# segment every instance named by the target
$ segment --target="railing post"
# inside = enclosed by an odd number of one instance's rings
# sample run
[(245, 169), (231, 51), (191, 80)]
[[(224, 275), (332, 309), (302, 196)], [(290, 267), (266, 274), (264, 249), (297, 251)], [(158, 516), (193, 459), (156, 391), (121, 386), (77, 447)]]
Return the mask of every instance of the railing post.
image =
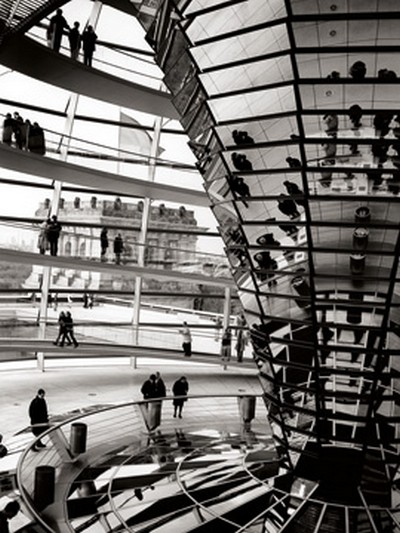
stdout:
[(34, 488), (34, 503), (37, 510), (41, 511), (54, 502), (55, 486), (55, 468), (51, 466), (42, 465), (35, 468)]

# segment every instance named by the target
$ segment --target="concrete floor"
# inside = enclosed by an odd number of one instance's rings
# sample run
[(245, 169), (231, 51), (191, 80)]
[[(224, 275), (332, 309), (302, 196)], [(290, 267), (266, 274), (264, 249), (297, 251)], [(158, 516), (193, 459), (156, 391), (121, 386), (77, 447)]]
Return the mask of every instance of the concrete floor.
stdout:
[(182, 375), (187, 376), (190, 386), (190, 394), (243, 393), (261, 393), (256, 367), (252, 370), (227, 368), (226, 372), (220, 367), (177, 361), (173, 363), (162, 361), (139, 359), (137, 369), (131, 368), (127, 359), (118, 358), (113, 360), (107, 359), (84, 361), (79, 360), (49, 362), (44, 373), (36, 369), (34, 362), (12, 363), (0, 363), (0, 432), (4, 437), (3, 443), (7, 446), (7, 439), (29, 425), (28, 408), (30, 401), (36, 394), (38, 388), (45, 388), (50, 415), (61, 415), (71, 411), (95, 405), (120, 403), (142, 399), (140, 389), (143, 382), (152, 373), (160, 370), (170, 395), (173, 382)]

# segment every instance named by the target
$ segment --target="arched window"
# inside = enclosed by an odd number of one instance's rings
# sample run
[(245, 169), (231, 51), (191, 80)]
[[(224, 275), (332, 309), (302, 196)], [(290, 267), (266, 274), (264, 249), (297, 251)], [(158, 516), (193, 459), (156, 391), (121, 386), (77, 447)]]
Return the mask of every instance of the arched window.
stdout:
[(65, 254), (67, 256), (71, 256), (71, 252), (72, 246), (70, 241), (67, 241), (65, 245), (64, 255)]

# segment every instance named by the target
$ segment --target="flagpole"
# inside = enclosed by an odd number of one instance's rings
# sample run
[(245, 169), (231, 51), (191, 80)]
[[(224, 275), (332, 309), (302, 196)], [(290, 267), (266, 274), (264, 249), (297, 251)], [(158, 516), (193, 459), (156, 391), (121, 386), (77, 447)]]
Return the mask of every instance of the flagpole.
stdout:
[[(138, 267), (145, 267), (145, 247), (146, 243), (151, 210), (151, 198), (145, 197), (142, 215), (140, 232), (138, 240)], [(135, 288), (133, 305), (132, 332), (132, 336), (133, 346), (138, 346), (139, 342), (139, 327), (142, 284), (142, 276), (136, 276), (135, 281)], [(150, 152), (150, 157), (148, 169), (148, 181), (153, 182), (155, 177), (156, 167), (156, 159), (159, 148), (162, 122), (162, 117), (157, 117), (154, 122), (154, 132)], [(137, 364), (136, 357), (131, 357), (131, 365), (137, 369)]]

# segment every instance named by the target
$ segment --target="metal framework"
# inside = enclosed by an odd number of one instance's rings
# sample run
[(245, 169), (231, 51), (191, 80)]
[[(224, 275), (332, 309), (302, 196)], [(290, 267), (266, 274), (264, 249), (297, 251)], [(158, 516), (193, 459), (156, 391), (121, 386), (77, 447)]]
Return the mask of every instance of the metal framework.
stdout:
[[(281, 471), (275, 482), (275, 491), (283, 497), (267, 505), (263, 516), (248, 531), (378, 533), (399, 532), (399, 402), (397, 358), (400, 346), (399, 277), (400, 235), (399, 231), (400, 147), (399, 79), (400, 63), (398, 26), (400, 10), (396, 2), (373, 0), (334, 2), (319, 0), (280, 0), (214, 1), (211, 7), (206, 0), (139, 0), (132, 3), (153, 47), (194, 152), (223, 237), (234, 277), (249, 325), (272, 430), (281, 456)], [(302, 503), (293, 504), (300, 487), (304, 495)]]

